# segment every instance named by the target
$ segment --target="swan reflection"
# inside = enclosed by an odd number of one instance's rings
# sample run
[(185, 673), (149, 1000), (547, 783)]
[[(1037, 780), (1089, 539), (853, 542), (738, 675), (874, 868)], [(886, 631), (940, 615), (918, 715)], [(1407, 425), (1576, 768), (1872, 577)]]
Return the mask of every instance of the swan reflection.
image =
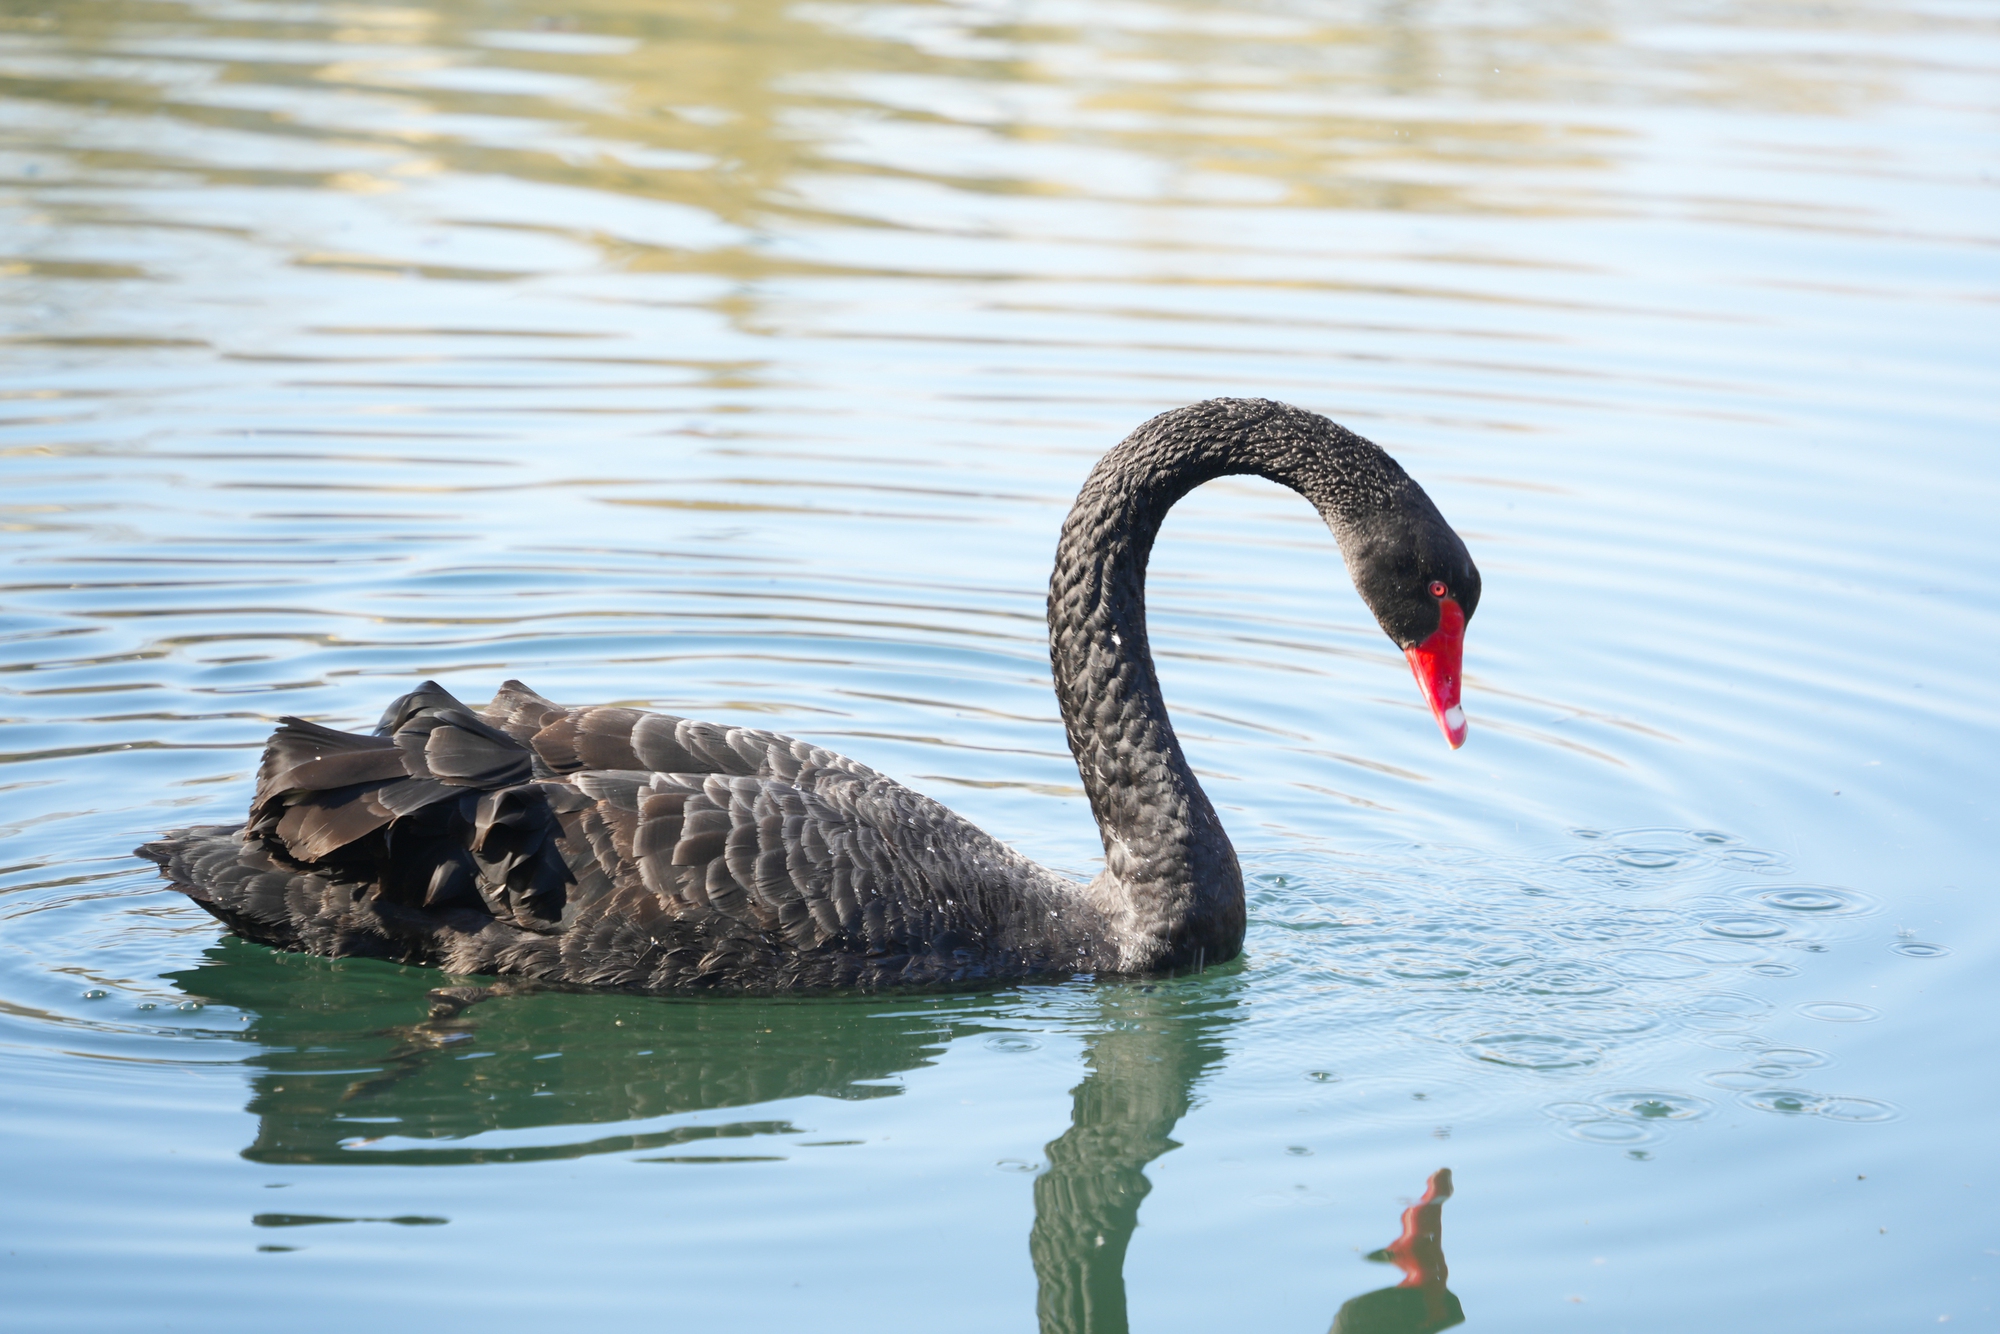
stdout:
[[(241, 1036), (259, 1045), (247, 1110), (258, 1118), (257, 1135), (242, 1155), (257, 1162), (439, 1164), (538, 1161), (649, 1149), (738, 1157), (750, 1136), (798, 1134), (798, 1127), (768, 1119), (630, 1130), (632, 1123), (813, 1095), (849, 1101), (895, 1095), (895, 1075), (935, 1063), (962, 1025), (979, 1022), (983, 1007), (977, 998), (954, 998), (948, 1013), (910, 1001), (666, 1001), (655, 998), (529, 991), (466, 1007), (431, 1007), (425, 987), (437, 978), (377, 965), (344, 966), (299, 955), (278, 955), (230, 938), (208, 953), (216, 965), (177, 975), (184, 990), (249, 1012)], [(589, 1135), (597, 1125), (619, 1133)]]
[(1035, 1219), (1029, 1243), (1037, 1275), (1039, 1324), (1044, 1334), (1120, 1334), (1128, 1328), (1123, 1264), (1141, 1203), (1150, 1189), (1144, 1166), (1178, 1145), (1169, 1135), (1189, 1107), (1196, 1084), (1223, 1056), (1222, 1032), (1234, 1016), (1234, 1001), (1188, 1002), (1176, 988), (1147, 986), (1103, 989), (1104, 1026), (1085, 1043), (1086, 1078), (1074, 1089), (1070, 1129), (1046, 1147), (1048, 1169), (1035, 1183)]
[[(256, 1045), (248, 1106), (258, 1130), (242, 1155), (259, 1163), (424, 1165), (523, 1162), (638, 1151), (652, 1161), (760, 1160), (759, 1139), (800, 1134), (801, 1127), (752, 1113), (739, 1121), (630, 1128), (684, 1113), (765, 1106), (807, 1094), (853, 1101), (898, 1094), (897, 1075), (935, 1063), (954, 1038), (1006, 1023), (1005, 1000), (988, 996), (702, 1001), (482, 987), (426, 994), (427, 977), (377, 965), (344, 966), (305, 956), (277, 955), (231, 938), (209, 950), (208, 965), (175, 978), (187, 993), (233, 1006), (249, 1015), (241, 1036)], [(1128, 1327), (1124, 1261), (1149, 1186), (1145, 1167), (1177, 1146), (1171, 1135), (1204, 1078), (1220, 1065), (1238, 1004), (1228, 978), (1193, 983), (1101, 984), (1092, 990), (1082, 1079), (1072, 1092), (1071, 1126), (1046, 1148), (1047, 1169), (1034, 1182), (1035, 1216), (1029, 1238), (1042, 1334), (1124, 1334)], [(1452, 1189), (1449, 1171), (1437, 1172), (1423, 1198), (1404, 1212), (1402, 1236), (1374, 1256), (1402, 1269), (1403, 1282), (1347, 1301), (1333, 1321), (1334, 1334), (1432, 1334), (1463, 1321), (1458, 1299), (1446, 1289), (1439, 1214)]]
[[(1048, 1170), (1035, 1181), (1036, 1214), (1029, 1244), (1036, 1271), (1041, 1334), (1126, 1334), (1129, 1328), (1123, 1267), (1141, 1203), (1151, 1187), (1143, 1168), (1178, 1145), (1170, 1134), (1191, 1103), (1197, 1083), (1222, 1059), (1222, 1032), (1233, 1019), (1233, 1002), (1193, 1003), (1175, 988), (1104, 988), (1107, 1024), (1085, 1043), (1086, 1078), (1074, 1089), (1071, 1127), (1047, 1147)], [(1459, 1299), (1446, 1288), (1447, 1270), (1441, 1242), (1441, 1210), (1453, 1187), (1449, 1168), (1432, 1174), (1423, 1197), (1404, 1211), (1399, 1238), (1367, 1258), (1394, 1264), (1404, 1273), (1402, 1283), (1348, 1300), (1334, 1317), (1330, 1334), (1433, 1334), (1464, 1322)]]

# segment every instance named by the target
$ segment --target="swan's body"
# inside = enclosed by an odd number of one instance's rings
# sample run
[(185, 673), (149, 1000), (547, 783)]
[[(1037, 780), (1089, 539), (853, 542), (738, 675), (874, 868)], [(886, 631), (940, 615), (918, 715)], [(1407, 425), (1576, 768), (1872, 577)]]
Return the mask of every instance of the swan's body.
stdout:
[(937, 803), (853, 761), (788, 737), (619, 708), (564, 708), (511, 681), (477, 715), (430, 682), (391, 705), (375, 735), (362, 737), (287, 718), (267, 747), (248, 824), (189, 828), (140, 849), (174, 885), (245, 937), (286, 949), (436, 965), (447, 971), (646, 991), (836, 989), (1197, 967), (1238, 954), (1245, 929), (1242, 881), (1233, 850), (1174, 737), (1147, 647), (1143, 573), (1166, 510), (1196, 485), (1229, 473), (1259, 473), (1305, 494), (1332, 527), (1364, 599), (1410, 659), (1452, 744), (1464, 738), (1457, 691), (1459, 635), (1478, 598), (1478, 575), (1462, 544), (1413, 481), (1380, 449), (1316, 415), (1262, 400), (1215, 400), (1156, 417), (1098, 462), (1064, 525), (1049, 596), (1052, 664), (1066, 729), (1107, 850), (1105, 871), (1085, 885), (1036, 865)]

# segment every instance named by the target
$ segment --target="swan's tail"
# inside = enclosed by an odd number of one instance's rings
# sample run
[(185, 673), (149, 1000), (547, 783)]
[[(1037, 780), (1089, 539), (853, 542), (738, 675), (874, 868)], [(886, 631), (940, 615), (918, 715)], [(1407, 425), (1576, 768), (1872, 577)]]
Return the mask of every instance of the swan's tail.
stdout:
[(267, 743), (247, 824), (178, 830), (135, 851), (160, 866), (164, 878), (241, 935), (282, 948), (337, 956), (360, 955), (445, 964), (464, 953), (448, 936), (483, 935), (491, 924), (544, 937), (558, 930), (571, 874), (555, 841), (560, 828), (527, 746), (479, 718), (435, 683), (427, 682), (389, 707), (374, 735), (351, 734), (287, 716)]
[(136, 855), (155, 862), (171, 885), (243, 937), (282, 949), (340, 956), (384, 957), (409, 962), (424, 961), (423, 934), (387, 932), (378, 912), (353, 910), (366, 896), (368, 888), (284, 863), (257, 840), (244, 838), (243, 826), (206, 825), (174, 831), (135, 850)]

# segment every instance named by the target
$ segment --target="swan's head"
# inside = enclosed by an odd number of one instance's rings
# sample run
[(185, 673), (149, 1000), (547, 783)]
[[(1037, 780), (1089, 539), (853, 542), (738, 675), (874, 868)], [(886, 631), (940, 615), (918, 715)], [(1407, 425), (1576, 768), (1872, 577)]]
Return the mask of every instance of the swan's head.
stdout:
[(1392, 488), (1384, 503), (1364, 515), (1347, 518), (1338, 531), (1342, 550), (1355, 584), (1383, 630), (1405, 653), (1421, 689), (1450, 745), (1455, 749), (1466, 741), (1467, 725), (1461, 701), (1463, 634), (1480, 598), (1481, 577), (1464, 544), (1418, 485), (1405, 476)]

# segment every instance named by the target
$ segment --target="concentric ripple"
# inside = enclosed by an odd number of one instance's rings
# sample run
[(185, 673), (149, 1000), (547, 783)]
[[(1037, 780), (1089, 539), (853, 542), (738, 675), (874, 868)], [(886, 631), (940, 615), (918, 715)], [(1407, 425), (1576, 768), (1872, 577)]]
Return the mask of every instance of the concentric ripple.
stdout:
[[(1245, 857), (1253, 904), (1251, 951), (1264, 967), (1282, 968), (1303, 985), (1337, 992), (1344, 1017), (1454, 1048), (1480, 1068), (1543, 1079), (1576, 1077), (1671, 1036), (1711, 1035), (1768, 1047), (1754, 1035), (1775, 1007), (1757, 988), (1799, 971), (1774, 948), (1807, 932), (1816, 943), (1819, 916), (1775, 910), (1755, 898), (1769, 887), (1741, 885), (1742, 867), (1724, 856), (1758, 851), (1720, 830), (1650, 829), (1578, 833), (1591, 852), (1552, 849), (1548, 860), (1468, 858), (1459, 850), (1393, 844), (1353, 860), (1343, 879), (1329, 879), (1306, 857)], [(1738, 1090), (1766, 1086), (1791, 1069), (1775, 1060), (1746, 1063)], [(1641, 871), (1660, 877), (1652, 896), (1636, 895), (1626, 876)], [(1349, 1065), (1365, 1065), (1351, 1040), (1337, 1056)], [(1858, 895), (1806, 899), (1855, 908)], [(1483, 924), (1478, 935), (1457, 928), (1466, 913)]]
[(1468, 1053), (1479, 1061), (1526, 1070), (1545, 1071), (1577, 1069), (1597, 1064), (1603, 1057), (1603, 1051), (1595, 1045), (1561, 1035), (1533, 1033), (1488, 1034), (1468, 1044)]
[(1761, 903), (1781, 912), (1820, 917), (1841, 917), (1871, 914), (1879, 910), (1873, 899), (1854, 890), (1824, 886), (1793, 886), (1784, 888), (1755, 891), (1755, 898)]
[(1807, 1002), (1795, 1007), (1795, 1011), (1805, 1017), (1827, 1022), (1840, 1023), (1870, 1022), (1880, 1017), (1880, 1011), (1874, 1007), (1856, 1002), (1836, 1001)]

